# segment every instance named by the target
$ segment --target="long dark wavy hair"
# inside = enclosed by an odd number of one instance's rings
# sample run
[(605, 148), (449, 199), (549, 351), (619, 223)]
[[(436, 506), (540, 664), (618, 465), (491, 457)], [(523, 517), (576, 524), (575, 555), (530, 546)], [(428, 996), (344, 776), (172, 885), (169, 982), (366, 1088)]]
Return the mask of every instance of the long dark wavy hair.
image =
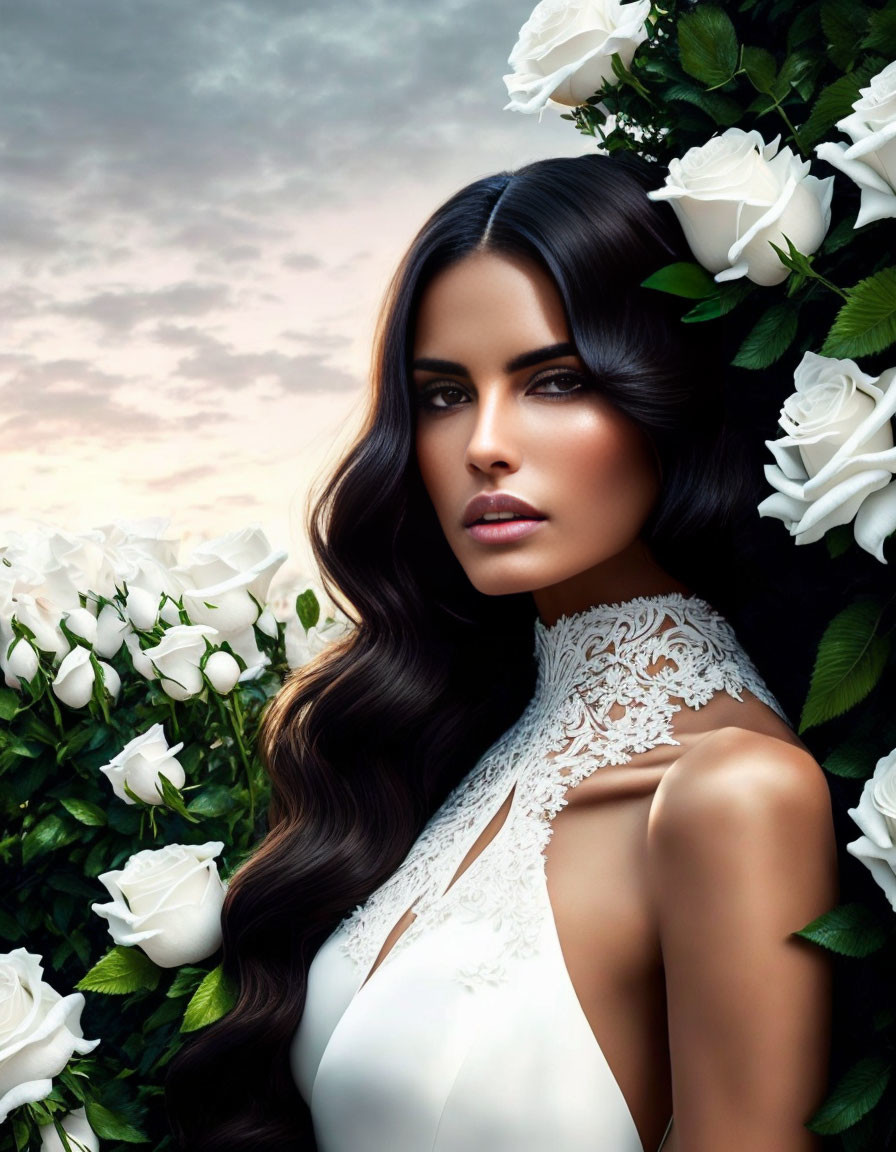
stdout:
[(529, 593), (490, 597), (475, 591), (444, 539), (416, 466), (409, 371), (416, 315), (423, 290), (440, 271), (478, 249), (527, 258), (548, 272), (562, 298), (573, 343), (597, 388), (642, 428), (655, 446), (662, 466), (662, 490), (641, 534), (662, 566), (725, 613), (735, 614), (750, 576), (737, 531), (762, 494), (741, 443), (726, 422), (723, 394), (725, 323), (682, 324), (682, 310), (694, 304), (640, 285), (654, 270), (692, 256), (671, 207), (644, 195), (663, 181), (655, 165), (632, 155), (591, 154), (543, 160), (477, 180), (450, 197), (421, 228), (392, 278), (377, 327), (372, 360), (372, 398), (365, 425), (313, 507), (308, 530), (326, 592), (356, 625), (350, 634), (295, 671), (265, 711), (258, 748), (272, 785), (267, 834), (230, 880), (222, 915), (222, 965), (239, 993), (232, 1011), (188, 1040), (170, 1064), (165, 1097), (174, 1139), (183, 1152), (275, 1152), (316, 1148), (309, 1112), (290, 1075), (289, 1048), (303, 1011), (308, 965), (341, 919), (397, 869), (432, 812), (493, 741), (517, 719), (534, 690), (533, 599)]

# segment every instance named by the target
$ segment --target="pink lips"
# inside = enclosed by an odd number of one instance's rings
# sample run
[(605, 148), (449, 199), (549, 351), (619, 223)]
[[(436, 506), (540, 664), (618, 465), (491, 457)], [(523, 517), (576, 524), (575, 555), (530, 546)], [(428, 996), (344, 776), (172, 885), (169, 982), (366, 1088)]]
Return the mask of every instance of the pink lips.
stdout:
[[(498, 543), (516, 540), (530, 534), (546, 519), (536, 508), (524, 501), (507, 493), (480, 493), (467, 504), (462, 522), (475, 540), (486, 543)], [(519, 519), (498, 520), (481, 522), (480, 518), (487, 512), (513, 512)]]

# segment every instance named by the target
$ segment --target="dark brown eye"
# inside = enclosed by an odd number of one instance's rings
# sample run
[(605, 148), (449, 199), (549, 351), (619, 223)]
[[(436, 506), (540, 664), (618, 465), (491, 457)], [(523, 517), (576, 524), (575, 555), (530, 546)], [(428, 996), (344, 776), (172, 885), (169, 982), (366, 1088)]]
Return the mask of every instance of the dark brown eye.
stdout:
[(416, 397), (417, 407), (432, 410), (442, 410), (458, 406), (457, 401), (453, 402), (449, 401), (442, 403), (437, 402), (436, 397), (452, 396), (464, 398), (465, 394), (463, 390), (456, 385), (448, 384), (435, 384), (417, 392)]
[[(581, 376), (567, 371), (553, 373), (537, 378), (532, 385), (539, 390), (539, 394), (554, 395), (563, 395), (580, 391), (585, 387), (585, 381)], [(557, 386), (557, 391), (551, 391), (541, 392), (543, 388)]]

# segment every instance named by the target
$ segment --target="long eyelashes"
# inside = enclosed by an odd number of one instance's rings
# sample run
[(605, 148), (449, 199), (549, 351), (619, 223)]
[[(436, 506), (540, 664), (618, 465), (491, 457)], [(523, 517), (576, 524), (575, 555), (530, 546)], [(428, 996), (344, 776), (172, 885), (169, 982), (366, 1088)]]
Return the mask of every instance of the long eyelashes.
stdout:
[[(434, 403), (435, 398), (453, 394), (463, 397), (468, 395), (464, 388), (456, 383), (435, 382), (415, 393), (416, 407), (431, 411), (446, 411), (463, 405), (463, 401), (452, 403)], [(588, 382), (579, 374), (565, 369), (538, 376), (532, 383), (532, 390), (543, 384), (568, 381), (576, 386), (558, 392), (536, 392), (534, 394), (558, 399), (584, 391)]]

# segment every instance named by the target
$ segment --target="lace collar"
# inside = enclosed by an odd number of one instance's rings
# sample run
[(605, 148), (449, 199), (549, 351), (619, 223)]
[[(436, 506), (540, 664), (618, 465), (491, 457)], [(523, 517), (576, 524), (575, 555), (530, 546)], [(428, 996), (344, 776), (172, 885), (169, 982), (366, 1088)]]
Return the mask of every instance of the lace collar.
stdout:
[[(626, 761), (632, 752), (643, 750), (656, 743), (672, 743), (670, 721), (682, 702), (698, 710), (720, 689), (741, 700), (740, 689), (745, 686), (790, 723), (781, 707), (768, 690), (736, 636), (730, 623), (702, 597), (671, 592), (595, 606), (561, 617), (550, 627), (537, 618), (533, 627), (538, 679), (531, 707), (543, 717), (554, 716), (563, 738), (558, 747), (571, 737), (582, 752), (587, 747), (605, 763)], [(668, 617), (672, 626), (663, 627)]]

